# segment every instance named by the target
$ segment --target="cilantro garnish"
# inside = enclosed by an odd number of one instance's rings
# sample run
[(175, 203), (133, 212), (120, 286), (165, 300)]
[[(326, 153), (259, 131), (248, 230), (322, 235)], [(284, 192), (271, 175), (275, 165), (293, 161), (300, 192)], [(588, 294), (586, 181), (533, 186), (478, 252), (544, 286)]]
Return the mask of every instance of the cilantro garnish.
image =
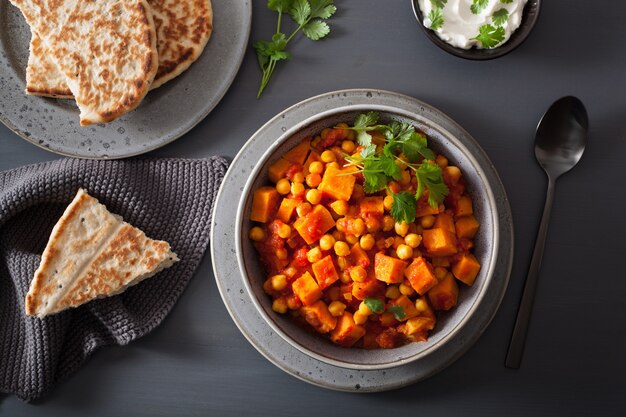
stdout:
[(509, 11), (505, 8), (501, 8), (493, 13), (492, 18), (494, 25), (499, 26), (503, 26), (506, 22), (509, 16)]
[(478, 14), (486, 8), (488, 4), (489, 0), (473, 0), (473, 4), (470, 7), (471, 12), (474, 14)]
[(441, 9), (442, 8), (446, 5), (447, 1), (448, 0), (430, 0), (433, 7), (433, 8), (437, 8)]
[(393, 305), (388, 308), (389, 313), (390, 312), (394, 315), (395, 319), (399, 321), (403, 320), (406, 316), (406, 314), (402, 306), (398, 305)]
[[(291, 55), (285, 49), (290, 40), (301, 30), (304, 35), (314, 41), (324, 38), (330, 33), (330, 27), (324, 20), (329, 18), (336, 12), (336, 8), (332, 0), (268, 0), (267, 8), (278, 13), (278, 19), (276, 31), (271, 41), (261, 40), (254, 42), (253, 46), (256, 51), (259, 64), (263, 74), (260, 87), (257, 95), (258, 99), (269, 82), (278, 61), (290, 59)], [(289, 36), (281, 32), (282, 17), (284, 13), (288, 14), (298, 26)]]
[(509, 4), (512, 3), (513, 0), (501, 0), (501, 3), (505, 4)]
[(430, 29), (435, 30), (435, 31), (439, 29), (443, 26), (444, 22), (443, 13), (441, 9), (442, 8), (434, 8), (429, 12), (428, 17), (429, 21), (430, 19)]
[[(364, 177), (364, 191), (369, 194), (375, 193), (386, 189), (389, 181), (402, 179), (403, 166), (413, 171), (417, 179), (417, 189), (415, 193), (404, 191), (397, 193), (390, 193), (393, 199), (392, 203), (391, 214), (395, 221), (399, 223), (403, 222), (412, 223), (415, 219), (417, 201), (428, 191), (428, 203), (435, 208), (440, 204), (448, 193), (448, 189), (443, 179), (441, 168), (430, 161), (435, 160), (435, 153), (428, 148), (426, 136), (422, 132), (417, 132), (411, 124), (405, 122), (393, 121), (388, 124), (379, 124), (379, 116), (375, 111), (356, 116), (354, 126), (349, 128), (355, 131), (360, 144), (364, 147), (358, 156), (345, 155), (348, 164), (357, 167)], [(371, 142), (371, 131), (376, 131), (384, 136), (385, 146), (377, 146)]]
[(486, 48), (493, 48), (495, 47), (504, 40), (505, 32), (504, 27), (495, 27), (491, 25), (482, 25), (479, 29), (479, 34), (475, 38), (471, 38), (481, 42), (482, 46)]
[(383, 312), (384, 312), (384, 304), (380, 299), (371, 297), (366, 297), (364, 300), (365, 305), (369, 308), (369, 310), (375, 313), (379, 314)]

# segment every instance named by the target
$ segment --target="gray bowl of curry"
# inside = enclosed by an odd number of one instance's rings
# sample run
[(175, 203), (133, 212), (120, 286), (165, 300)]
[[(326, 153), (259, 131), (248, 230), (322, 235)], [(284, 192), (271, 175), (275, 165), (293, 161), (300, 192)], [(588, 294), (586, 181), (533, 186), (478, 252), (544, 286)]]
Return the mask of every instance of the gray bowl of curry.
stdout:
[[(473, 138), (446, 115), (426, 104), (407, 96), (378, 90), (344, 90), (312, 98), (296, 105), (275, 117), (254, 134), (232, 164), (239, 165), (241, 159), (253, 157), (254, 162), (245, 169), (245, 177), (238, 180), (241, 194), (238, 201), (226, 204), (221, 190), (216, 209), (221, 205), (235, 206), (233, 259), (237, 261), (244, 295), (259, 316), (255, 318), (242, 316), (223, 277), (225, 267), (215, 260), (220, 251), (214, 249), (214, 268), (221, 294), (231, 315), (246, 337), (267, 357), (282, 368), (299, 377), (330, 388), (343, 389), (290, 370), (301, 353), (316, 363), (335, 369), (374, 372), (423, 365), (416, 377), (424, 377), (447, 365), (469, 347), (484, 330), (497, 310), (507, 285), (512, 259), (513, 232), (510, 210), (504, 189), (491, 162)], [(324, 206), (336, 224), (317, 231), (318, 235), (303, 239), (307, 225), (297, 225), (298, 219), (308, 217), (294, 208), (282, 224), (290, 225), (290, 231), (283, 230), (287, 260), (268, 273), (267, 251), (258, 252), (259, 242), (280, 234), (280, 227), (269, 228), (268, 223), (276, 217), (277, 206), (272, 213), (250, 214), (255, 208), (255, 191), (263, 187), (277, 189), (278, 174), (270, 170), (290, 151), (297, 153), (298, 145), (341, 123), (352, 124), (359, 115), (376, 111), (382, 123), (406, 122), (427, 136), (429, 146), (436, 154), (445, 156), (448, 166), (458, 167), (463, 174), (465, 188), (473, 201), (473, 216), (481, 225), (473, 240), (472, 255), (481, 267), (470, 280), (474, 285), (462, 284), (448, 263), (445, 276), (439, 273), (434, 286), (451, 278), (460, 289), (453, 309), (433, 312), (437, 298), (428, 297), (429, 288), (421, 288), (412, 281), (403, 272), (419, 258), (432, 265), (433, 258), (425, 247), (425, 230), (434, 228), (432, 224), (403, 233), (404, 244), (410, 234), (421, 234), (421, 243), (412, 243), (413, 256), (400, 258), (399, 244), (385, 247), (376, 242), (372, 248), (365, 246), (371, 265), (367, 280), (378, 273), (379, 251), (392, 260), (388, 270), (404, 260), (401, 280), (387, 276), (384, 288), (362, 293), (352, 302), (327, 294), (334, 285), (345, 288), (349, 284), (350, 270), (359, 262), (352, 261), (346, 270), (338, 260), (337, 243), (343, 238), (336, 234), (334, 245), (320, 244), (319, 237), (332, 235), (341, 216), (331, 206), (327, 187), (322, 201), (313, 200), (312, 207)], [(394, 314), (396, 343), (385, 343), (385, 338), (365, 337), (370, 331), (355, 334), (345, 325), (367, 327), (370, 320), (377, 321), (383, 314), (394, 311), (394, 299), (409, 298), (411, 305), (402, 302), (404, 316)], [(378, 298), (384, 309), (374, 320), (370, 317), (357, 319), (366, 298)], [(281, 201), (294, 196), (293, 183), (302, 182), (306, 188), (325, 188), (316, 180), (308, 187), (308, 174), (304, 180), (291, 181), (291, 188), (278, 193)], [(325, 278), (312, 265), (328, 263), (329, 256), (338, 277)], [(430, 331), (420, 333), (424, 320), (419, 320), (407, 331), (409, 320), (433, 315), (436, 323)], [(332, 308), (333, 301), (342, 301), (352, 320), (348, 320)], [(349, 239), (344, 225), (344, 240), (351, 249), (361, 243), (362, 233), (358, 240)], [(312, 282), (322, 286), (321, 294), (308, 299)], [(266, 235), (259, 239), (252, 239), (251, 232), (261, 225)], [(247, 320), (261, 323), (269, 332), (255, 331)], [(321, 255), (308, 260), (308, 251), (323, 246)], [(282, 290), (301, 303), (290, 303), (289, 296), (277, 306)], [(214, 225), (233, 214), (215, 212)], [(277, 278), (277, 292), (271, 288), (275, 275), (286, 275), (286, 281)], [(276, 334), (282, 339), (279, 349), (267, 347), (276, 344)], [(412, 306), (419, 306), (422, 299), (421, 314), (415, 315)], [(381, 306), (370, 300), (369, 308), (374, 311)], [(296, 240), (293, 248), (286, 243), (290, 236)], [(395, 294), (386, 294), (392, 285), (398, 290)], [(284, 269), (295, 265), (295, 271), (286, 274)], [(352, 253), (345, 252), (343, 257), (351, 261)], [(347, 188), (343, 182), (335, 193)], [(345, 334), (357, 339), (346, 342)], [(293, 285), (307, 275), (302, 285)], [(305, 192), (301, 202), (309, 202)], [(434, 275), (436, 267), (426, 268)], [(297, 287), (305, 287), (305, 292), (298, 292)], [(324, 279), (333, 281), (324, 287)], [(330, 311), (335, 320), (327, 319)], [(263, 148), (263, 155), (255, 154)], [(365, 232), (371, 231), (368, 223)], [(424, 302), (428, 308), (424, 314)]]

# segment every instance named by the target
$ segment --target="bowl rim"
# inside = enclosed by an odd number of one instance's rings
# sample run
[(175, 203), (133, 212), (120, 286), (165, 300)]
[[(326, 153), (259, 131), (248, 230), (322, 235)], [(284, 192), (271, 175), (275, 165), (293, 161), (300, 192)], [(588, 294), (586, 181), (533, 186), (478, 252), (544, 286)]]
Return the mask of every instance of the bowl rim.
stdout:
[[(478, 61), (485, 61), (495, 59), (503, 56), (515, 50), (524, 43), (536, 25), (540, 15), (542, 2), (541, 0), (528, 0), (523, 10), (522, 22), (526, 20), (525, 26), (520, 25), (512, 34), (508, 41), (502, 45), (491, 49), (479, 49), (475, 48), (465, 49), (454, 47), (437, 36), (434, 31), (424, 26), (423, 21), (423, 15), (418, 4), (419, 0), (411, 0), (412, 7), (414, 15), (420, 27), (429, 40), (441, 49), (453, 55), (464, 59)], [(530, 9), (533, 9), (531, 14)]]
[[(488, 268), (478, 293), (464, 316), (444, 335), (434, 344), (421, 351), (393, 361), (373, 364), (351, 363), (322, 355), (298, 343), (286, 334), (268, 314), (253, 290), (243, 255), (243, 242), (248, 233), (243, 233), (244, 215), (244, 207), (250, 197), (254, 183), (265, 164), (286, 141), (306, 127), (333, 116), (358, 111), (375, 111), (405, 118), (417, 123), (421, 120), (427, 120), (430, 127), (436, 130), (454, 146), (467, 158), (471, 165), (480, 174), (482, 169), (475, 156), (461, 140), (442, 126), (413, 111), (386, 104), (366, 103), (360, 104), (346, 103), (318, 113), (298, 122), (282, 132), (258, 159), (247, 178), (239, 199), (235, 221), (235, 244), (238, 267), (243, 279), (243, 284), (257, 311), (274, 332), (289, 344), (301, 352), (321, 362), (348, 369), (365, 370), (394, 368), (423, 358), (436, 350), (456, 336), (474, 316), (487, 292), (488, 286), (493, 279), (500, 252), (500, 235), (498, 206), (491, 185), (485, 175), (479, 175), (479, 182), (489, 199), (490, 214), (493, 225), (492, 248), (489, 254)], [(489, 168), (495, 172), (495, 168), (476, 140), (449, 116), (434, 107), (415, 98), (400, 94), (378, 90), (383, 95), (412, 103), (416, 107), (426, 108), (438, 114), (455, 128), (463, 133), (463, 138), (472, 142), (473, 148), (490, 164)], [(335, 94), (341, 94), (347, 91), (353, 92), (362, 90), (344, 90), (324, 94), (307, 99), (285, 110), (274, 117), (251, 136), (250, 141), (254, 140), (266, 126), (273, 124), (293, 109)]]

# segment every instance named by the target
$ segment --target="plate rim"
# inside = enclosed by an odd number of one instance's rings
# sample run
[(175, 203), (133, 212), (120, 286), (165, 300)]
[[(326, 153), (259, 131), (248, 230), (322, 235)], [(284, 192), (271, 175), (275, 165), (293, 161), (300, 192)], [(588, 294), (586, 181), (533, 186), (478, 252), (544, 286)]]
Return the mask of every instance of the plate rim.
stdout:
[[(430, 376), (452, 363), (474, 344), (486, 329), (498, 310), (508, 285), (512, 267), (514, 244), (514, 233), (510, 204), (503, 185), (493, 164), (477, 141), (449, 116), (432, 106), (414, 98), (398, 93), (375, 89), (350, 89), (325, 93), (302, 101), (286, 109), (271, 119), (255, 132), (245, 144), (233, 160), (218, 193), (211, 223), (211, 250), (213, 271), (220, 295), (231, 317), (243, 335), (266, 359), (289, 374), (314, 385), (340, 391), (363, 392), (381, 391), (397, 388), (417, 382)], [(462, 143), (478, 151), (482, 160), (487, 162), (498, 211), (498, 220), (504, 225), (499, 248), (501, 263), (495, 267), (496, 273), (500, 272), (501, 283), (490, 296), (497, 300), (487, 308), (487, 313), (478, 324), (478, 329), (470, 338), (458, 334), (451, 341), (454, 348), (441, 358), (441, 352), (434, 352), (435, 360), (427, 370), (419, 369), (408, 376), (393, 376), (397, 371), (403, 369), (414, 369), (421, 361), (407, 363), (395, 368), (358, 370), (344, 368), (324, 363), (291, 346), (284, 346), (295, 359), (284, 355), (281, 359), (271, 348), (275, 341), (265, 342), (255, 335), (260, 329), (251, 329), (237, 310), (234, 298), (238, 298), (245, 305), (245, 299), (250, 299), (249, 304), (254, 308), (253, 295), (249, 293), (237, 267), (239, 291), (236, 295), (224, 280), (221, 254), (229, 256), (219, 233), (229, 228), (236, 219), (230, 213), (226, 214), (220, 208), (233, 185), (240, 190), (246, 185), (239, 182), (231, 184), (233, 176), (242, 175), (246, 178), (255, 169), (241, 166), (248, 150), (254, 146), (259, 135), (263, 133), (279, 120), (291, 115), (306, 111), (307, 107), (337, 102), (336, 107), (344, 107), (349, 104), (378, 104), (391, 107), (389, 103), (372, 103), (372, 97), (382, 96), (398, 105), (410, 103), (414, 109), (401, 109), (406, 112), (425, 107), (442, 116), (463, 134), (463, 140), (467, 139), (469, 143)], [(346, 375), (375, 377), (376, 383), (365, 386), (331, 383), (326, 380), (321, 380), (299, 371), (294, 364), (302, 361)], [(260, 324), (264, 331), (269, 330), (269, 337), (273, 332), (271, 325), (261, 320)], [(231, 235), (227, 245), (232, 244), (234, 250), (236, 237)], [(229, 263), (223, 268), (232, 268), (238, 263), (235, 255), (234, 264)], [(290, 345), (280, 337), (275, 337), (285, 344)], [(224, 221), (229, 225), (222, 230)]]
[[(251, 33), (252, 19), (252, 0), (243, 0), (243, 4), (245, 13), (243, 21), (243, 25), (245, 28), (245, 33), (241, 40), (241, 47), (237, 54), (232, 70), (228, 74), (226, 82), (222, 83), (219, 89), (213, 99), (211, 104), (204, 109), (194, 117), (190, 119), (188, 124), (181, 130), (178, 131), (166, 140), (153, 139), (149, 142), (156, 142), (156, 144), (144, 147), (133, 152), (125, 152), (111, 156), (91, 156), (78, 153), (67, 152), (63, 150), (52, 149), (39, 142), (36, 136), (27, 135), (13, 122), (14, 121), (2, 112), (0, 112), (0, 122), (15, 134), (27, 142), (49, 152), (62, 156), (80, 159), (103, 160), (113, 160), (133, 157), (150, 152), (165, 146), (177, 140), (189, 132), (207, 117), (218, 105), (227, 93), (239, 72), (247, 51)], [(5, 0), (5, 7), (11, 7), (10, 0)], [(211, 0), (213, 9), (216, 0)], [(209, 38), (209, 43), (205, 49), (206, 50), (211, 41)], [(6, 49), (0, 48), (3, 52)]]

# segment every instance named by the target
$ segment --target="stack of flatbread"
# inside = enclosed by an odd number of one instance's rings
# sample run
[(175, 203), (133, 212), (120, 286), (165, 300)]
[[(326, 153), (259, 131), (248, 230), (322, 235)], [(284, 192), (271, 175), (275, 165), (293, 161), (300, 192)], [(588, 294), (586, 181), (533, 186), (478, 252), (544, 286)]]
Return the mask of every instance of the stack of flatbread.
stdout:
[(53, 229), (47, 245), (43, 253), (41, 263), (36, 272), (25, 300), (26, 313), (31, 316), (44, 317), (72, 307), (76, 307), (94, 299), (115, 295), (179, 261), (167, 242), (150, 239), (140, 230), (123, 221), (119, 216), (110, 213), (107, 208), (80, 188), (77, 194)]
[(79, 108), (81, 125), (109, 122), (136, 108), (148, 92), (182, 73), (200, 56), (212, 33), (212, 10), (210, 0), (11, 0), (21, 11), (31, 29), (30, 55), (26, 72), (26, 94), (62, 98), (74, 98)]

